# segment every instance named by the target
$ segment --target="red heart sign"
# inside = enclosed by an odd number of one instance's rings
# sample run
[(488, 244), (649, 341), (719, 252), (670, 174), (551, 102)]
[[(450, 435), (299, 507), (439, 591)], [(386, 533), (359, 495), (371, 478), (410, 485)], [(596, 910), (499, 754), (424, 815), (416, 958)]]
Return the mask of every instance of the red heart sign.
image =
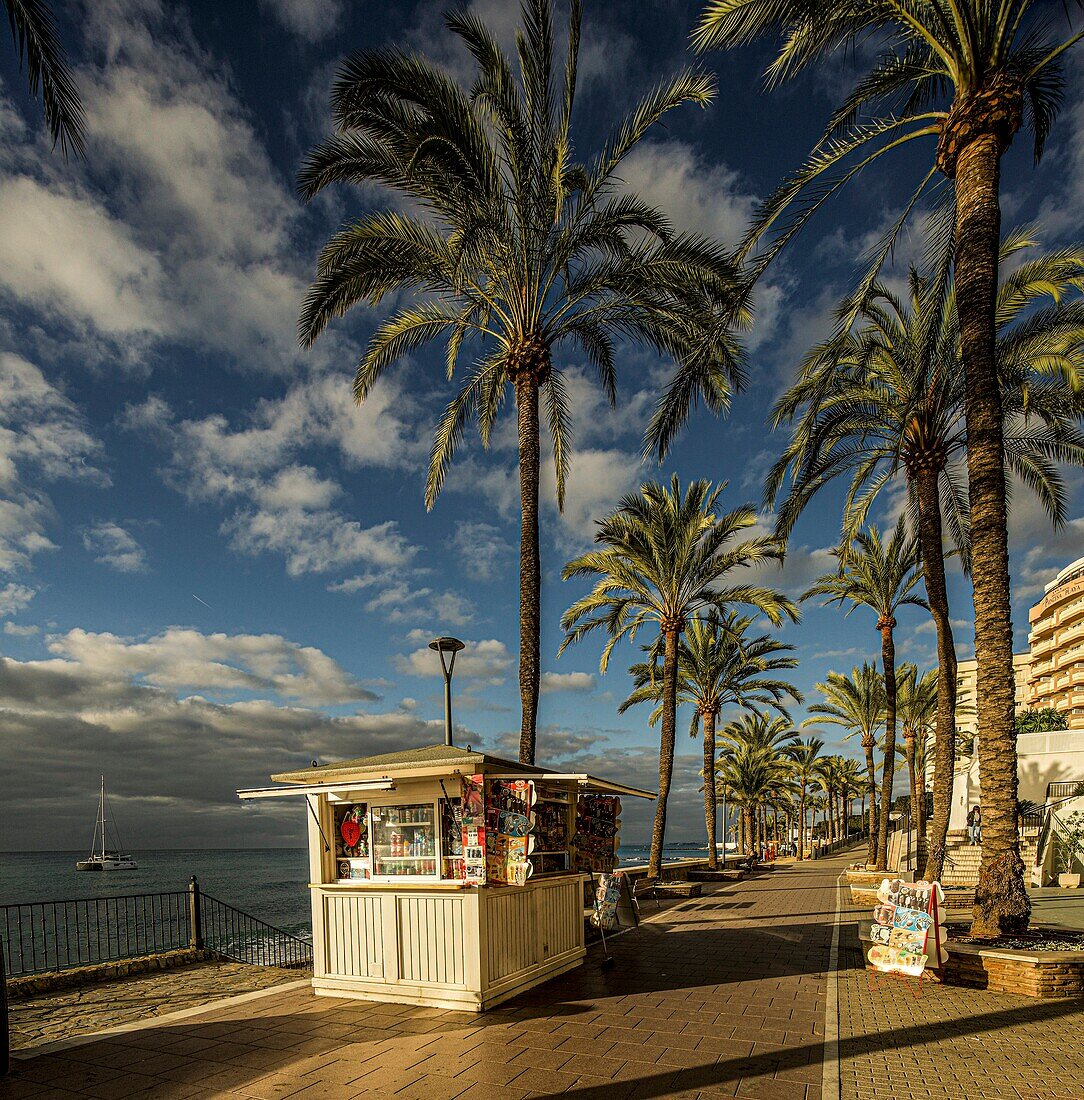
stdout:
[(361, 829), (359, 823), (352, 819), (347, 819), (342, 822), (340, 830), (344, 843), (349, 847), (353, 847), (358, 843), (361, 833)]

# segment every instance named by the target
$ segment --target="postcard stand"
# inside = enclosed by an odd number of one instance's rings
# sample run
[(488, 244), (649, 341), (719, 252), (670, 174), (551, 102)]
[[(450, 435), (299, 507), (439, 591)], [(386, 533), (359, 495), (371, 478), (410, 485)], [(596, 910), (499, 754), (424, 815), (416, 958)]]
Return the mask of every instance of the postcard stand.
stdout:
[[(943, 964), (942, 956), (943, 948), (941, 918), (938, 899), (939, 883), (931, 883), (929, 899), (924, 911), (932, 920), (923, 942), (922, 954), (933, 961), (932, 969), (940, 971)], [(923, 965), (917, 975), (917, 983), (912, 987), (905, 972), (897, 969), (885, 969), (879, 966), (870, 958), (873, 968), (867, 968), (868, 984), (871, 994), (873, 990), (873, 972), (901, 980), (907, 984), (916, 998), (920, 997), (922, 980), (928, 965)], [(871, 947), (869, 955), (875, 950)]]

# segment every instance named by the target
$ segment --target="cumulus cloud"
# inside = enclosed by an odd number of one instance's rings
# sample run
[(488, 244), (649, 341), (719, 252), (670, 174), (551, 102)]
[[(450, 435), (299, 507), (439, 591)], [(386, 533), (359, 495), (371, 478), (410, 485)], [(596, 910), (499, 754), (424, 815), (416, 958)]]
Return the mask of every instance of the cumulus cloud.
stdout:
[(36, 594), (36, 590), (28, 586), (11, 582), (0, 588), (0, 615), (11, 615), (25, 608)]
[(247, 424), (235, 427), (222, 415), (177, 421), (168, 405), (156, 395), (126, 410), (121, 420), (126, 427), (156, 439), (168, 454), (167, 478), (190, 499), (214, 503), (230, 509), (221, 527), (235, 550), (250, 555), (273, 553), (284, 557), (288, 574), (321, 573), (362, 563), (382, 570), (409, 565), (417, 549), (402, 536), (394, 520), (365, 526), (334, 506), (342, 488), (311, 466), (293, 461), (304, 447), (335, 446), (347, 465), (402, 465), (418, 453), (413, 439), (407, 440), (405, 423), (389, 410), (393, 403), (401, 414), (407, 404), (389, 387), (378, 387), (356, 416), (348, 386), (340, 379), (327, 377), (295, 385), (281, 399), (262, 401)]
[(491, 580), (514, 568), (513, 547), (496, 526), (482, 522), (462, 521), (456, 525), (455, 532), (449, 541), (460, 568), (467, 576), (480, 581)]
[(261, 8), (270, 13), (287, 30), (309, 43), (314, 43), (324, 38), (335, 29), (343, 13), (343, 0), (260, 0)]
[(175, 626), (144, 641), (76, 629), (50, 639), (47, 649), (59, 659), (37, 666), (43, 671), (67, 675), (77, 674), (113, 689), (122, 682), (174, 690), (195, 689), (205, 692), (268, 692), (317, 707), (377, 698), (330, 657), (315, 647), (299, 645), (275, 634), (253, 635), (204, 634), (191, 628)]
[[(454, 674), (457, 680), (476, 680), (483, 684), (500, 685), (516, 661), (504, 642), (496, 639), (465, 640), (465, 648), (456, 655)], [(432, 635), (422, 630), (413, 630), (407, 637), (408, 641), (419, 646), (406, 655), (398, 655), (395, 659), (396, 668), (403, 673), (420, 677), (431, 678), (440, 671), (439, 656), (427, 647)]]
[(119, 572), (126, 573), (146, 572), (148, 568), (145, 550), (125, 528), (115, 522), (104, 521), (93, 524), (83, 532), (83, 543), (86, 550), (94, 556), (96, 562), (106, 565)]
[(47, 380), (39, 367), (20, 356), (0, 350), (0, 573), (27, 567), (37, 553), (57, 548), (45, 530), (54, 517), (53, 505), (41, 484), (60, 480), (79, 481), (102, 487), (111, 484), (107, 474), (99, 466), (103, 446), (91, 432), (82, 414), (58, 386)]
[(567, 692), (588, 693), (594, 690), (596, 683), (596, 677), (592, 674), (581, 672), (560, 673), (554, 672), (544, 672), (541, 677), (540, 687), (541, 693)]
[(4, 633), (10, 636), (19, 637), (29, 637), (36, 636), (40, 631), (40, 627), (32, 624), (21, 625), (7, 620), (4, 624)]
[(439, 625), (460, 627), (474, 618), (474, 607), (470, 600), (452, 591), (435, 590), (418, 579), (426, 574), (425, 570), (397, 570), (359, 575), (328, 586), (329, 590), (347, 593), (375, 590), (365, 603), (365, 611), (378, 612), (385, 621), (393, 623), (424, 621)]

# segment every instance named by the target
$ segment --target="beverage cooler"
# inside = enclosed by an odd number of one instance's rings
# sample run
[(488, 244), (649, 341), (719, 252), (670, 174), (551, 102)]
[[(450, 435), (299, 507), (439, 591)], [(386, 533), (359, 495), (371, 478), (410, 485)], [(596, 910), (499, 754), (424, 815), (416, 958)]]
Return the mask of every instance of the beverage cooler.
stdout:
[(296, 796), (307, 801), (310, 883), (314, 945), (314, 992), (480, 1012), (580, 964), (584, 957), (584, 881), (590, 874), (613, 871), (619, 841), (621, 797), (655, 797), (650, 793), (587, 775), (527, 766), (453, 746), (439, 745), (273, 775), (274, 787), (238, 791), (242, 799)]

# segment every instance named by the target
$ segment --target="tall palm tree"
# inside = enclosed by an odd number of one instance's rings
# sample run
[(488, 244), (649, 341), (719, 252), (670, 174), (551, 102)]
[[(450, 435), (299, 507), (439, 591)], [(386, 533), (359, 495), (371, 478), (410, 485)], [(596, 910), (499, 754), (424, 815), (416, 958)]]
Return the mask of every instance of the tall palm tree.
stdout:
[[(858, 606), (867, 607), (877, 615), (876, 626), (881, 635), (881, 644), (885, 707), (883, 768), (881, 802), (886, 811), (891, 802), (894, 777), (896, 722), (896, 683), (894, 631), (897, 624), (896, 613), (900, 607), (908, 604), (928, 608), (926, 601), (914, 591), (922, 580), (916, 541), (906, 528), (906, 517), (901, 515), (890, 538), (885, 542), (875, 524), (859, 533), (850, 545), (835, 552), (839, 562), (838, 572), (820, 577), (802, 597), (825, 596), (824, 603), (849, 603), (848, 615)], [(876, 853), (876, 869), (887, 869), (889, 814), (883, 811), (879, 822)]]
[[(939, 669), (931, 669), (919, 676), (917, 666), (907, 663), (901, 669), (898, 678), (898, 711), (903, 739), (903, 752), (908, 770), (912, 812), (917, 836), (918, 870), (924, 876), (927, 872), (926, 842), (925, 749), (927, 738), (935, 731), (938, 711), (939, 681)], [(941, 868), (937, 865), (935, 878), (940, 879)]]
[(65, 157), (71, 151), (80, 156), (85, 154), (85, 121), (83, 108), (58, 35), (51, 7), (47, 0), (4, 0), (6, 11), (20, 66), (26, 65), (29, 90), (33, 97), (40, 97), (45, 121), (53, 140), (54, 148), (58, 143)]
[(810, 785), (817, 783), (823, 764), (820, 754), (824, 747), (824, 742), (814, 736), (791, 745), (786, 753), (791, 763), (791, 772), (799, 788), (799, 846), (798, 859), (806, 859), (805, 836), (806, 830), (807, 796)]
[(336, 134), (310, 152), (299, 178), (299, 191), (308, 200), (334, 183), (378, 184), (399, 195), (396, 207), (361, 216), (332, 237), (324, 248), (298, 323), (300, 343), (309, 348), (332, 320), (362, 302), (375, 306), (389, 294), (406, 300), (375, 330), (357, 369), (353, 396), (361, 404), (390, 366), (431, 341), (445, 341), (447, 376), (454, 377), (464, 356), (471, 360), (463, 383), (436, 427), (426, 487), (426, 506), (432, 507), (469, 423), (475, 422), (484, 448), (510, 393), (518, 425), (521, 520), (520, 567), (520, 759), (534, 760), (540, 669), (540, 596), (539, 531), (540, 405), (544, 409), (555, 468), (558, 505), (562, 506), (572, 444), (568, 395), (557, 355), (570, 346), (592, 366), (611, 405), (616, 401), (615, 340), (632, 339), (674, 360), (696, 399), (720, 412), (745, 377), (731, 324), (742, 315), (733, 262), (709, 240), (673, 232), (664, 214), (625, 191), (619, 173), (625, 158), (660, 119), (683, 103), (706, 105), (714, 95), (714, 82), (701, 71), (687, 70), (653, 90), (620, 124), (590, 163), (574, 161), (570, 134), (578, 73), (580, 2), (572, 0), (563, 72), (557, 72), (553, 0), (524, 0), (515, 68), (488, 27), (467, 9), (448, 14), (445, 25), (467, 48), (477, 67), (473, 85), (465, 90), (429, 59), (393, 48), (357, 53), (341, 64), (331, 97)]
[(877, 253), (869, 279), (888, 255), (900, 228), (938, 172), (953, 183), (951, 235), (966, 395), (968, 489), (970, 501), (981, 770), (984, 805), (984, 847), (971, 934), (989, 936), (1026, 929), (1030, 913), (1016, 826), (1017, 770), (1013, 724), (1014, 698), (1002, 409), (995, 357), (996, 295), (1001, 222), (999, 162), (1023, 124), (1032, 126), (1036, 160), (1040, 157), (1063, 96), (1063, 54), (1084, 36), (1084, 31), (1054, 32), (1058, 6), (1017, 0), (708, 0), (694, 37), (699, 48), (742, 44), (778, 34), (781, 45), (768, 74), (781, 82), (837, 53), (860, 58), (859, 42), (882, 42), (885, 52), (860, 78), (828, 122), (827, 131), (805, 164), (764, 204), (751, 231), (749, 245), (774, 227), (777, 234), (762, 263), (781, 248), (834, 191), (889, 152), (926, 138), (937, 144), (929, 169)]
[(692, 481), (684, 493), (675, 474), (669, 486), (649, 482), (623, 497), (616, 510), (598, 523), (594, 541), (600, 546), (566, 563), (562, 577), (598, 577), (591, 592), (574, 602), (560, 620), (566, 634), (559, 652), (601, 627), (609, 636), (599, 660), (602, 674), (617, 643), (650, 626), (658, 631), (657, 644), (662, 653), (660, 780), (647, 875), (656, 879), (660, 871), (668, 795), (673, 771), (678, 683), (678, 657), (681, 637), (693, 619), (714, 609), (721, 614), (736, 605), (753, 606), (777, 625), (787, 618), (797, 622), (798, 612), (792, 601), (769, 587), (731, 582), (733, 572), (779, 558), (779, 549), (771, 537), (759, 536), (738, 542), (738, 536), (756, 523), (757, 512), (748, 505), (720, 515), (715, 510), (725, 483), (713, 489), (708, 481)]
[(827, 723), (847, 729), (844, 741), (858, 735), (864, 752), (866, 767), (866, 786), (869, 796), (869, 814), (868, 863), (875, 866), (877, 837), (876, 771), (874, 757), (878, 730), (884, 720), (885, 704), (885, 692), (883, 678), (874, 664), (864, 663), (860, 668), (856, 666), (848, 676), (830, 671), (824, 682), (816, 684), (816, 689), (823, 695), (823, 701), (808, 706), (810, 717), (803, 725)]
[(863, 779), (859, 762), (853, 759), (840, 757), (839, 778), (843, 820), (842, 838), (844, 842), (848, 839), (848, 828), (852, 801), (854, 797), (863, 787)]
[[(714, 773), (717, 721), (724, 706), (752, 707), (761, 706), (773, 707), (786, 718), (785, 700), (801, 702), (801, 694), (789, 683), (773, 674), (797, 667), (797, 659), (787, 655), (795, 648), (768, 635), (745, 636), (755, 618), (728, 611), (723, 615), (711, 610), (706, 617), (691, 618), (678, 650), (678, 701), (692, 704), (694, 711), (689, 732), (694, 738), (702, 728), (705, 826), (708, 844), (708, 869), (718, 869), (716, 838), (716, 799)], [(657, 660), (631, 666), (635, 688), (618, 710), (622, 713), (635, 704), (648, 701), (657, 704), (648, 721), (654, 726), (662, 716), (661, 694), (662, 678)]]
[[(942, 548), (945, 528), (967, 568), (970, 550), (967, 487), (960, 461), (966, 449), (965, 388), (952, 280), (923, 278), (912, 267), (907, 298), (876, 284), (849, 330), (813, 348), (803, 361), (797, 381), (775, 405), (774, 422), (792, 424), (791, 439), (768, 477), (766, 499), (773, 506), (786, 484), (786, 494), (779, 508), (777, 533), (788, 538), (798, 517), (819, 490), (840, 476), (851, 479), (842, 520), (845, 539), (860, 530), (874, 501), (904, 476), (909, 508), (920, 545), (927, 598), (936, 630), (939, 667), (937, 737), (930, 875), (940, 876), (950, 811), (956, 713), (956, 660)], [(1016, 231), (1003, 244), (1000, 258), (1020, 264), (1002, 279), (998, 294), (997, 371), (1006, 412), (1005, 455), (1009, 470), (1034, 491), (1056, 525), (1066, 518), (1065, 491), (1055, 462), (1082, 460), (1078, 400), (1072, 383), (1084, 374), (1084, 308), (1078, 295), (1084, 284), (1084, 250), (1077, 249), (1026, 256), (1035, 243), (1025, 231)]]

